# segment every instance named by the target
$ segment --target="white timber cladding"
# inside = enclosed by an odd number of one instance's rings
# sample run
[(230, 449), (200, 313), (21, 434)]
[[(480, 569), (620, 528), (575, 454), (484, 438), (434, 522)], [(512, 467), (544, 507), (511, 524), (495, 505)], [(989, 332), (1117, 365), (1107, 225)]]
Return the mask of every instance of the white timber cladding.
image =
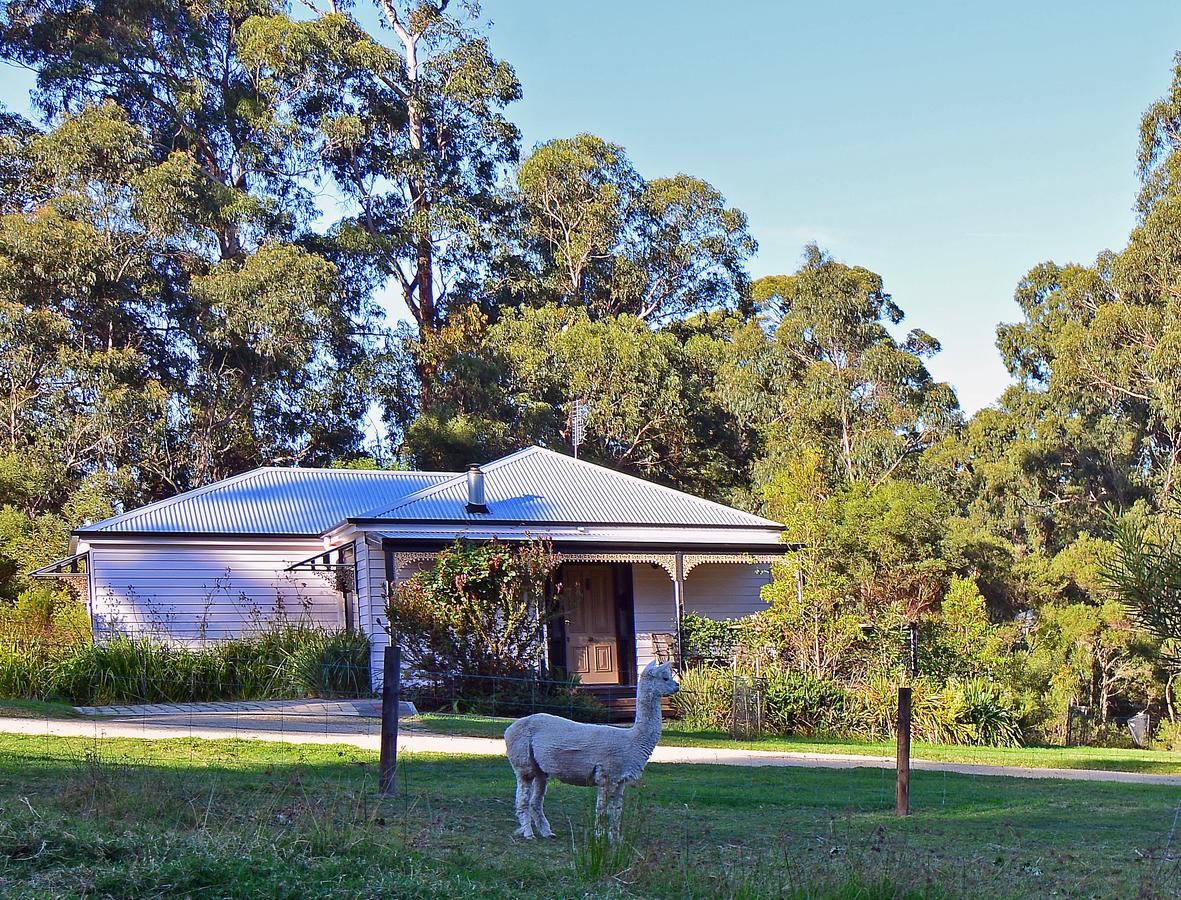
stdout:
[(97, 636), (121, 633), (150, 633), (185, 642), (231, 638), (281, 622), (304, 623), (333, 628), (344, 627), (343, 599), (330, 575), (304, 571), (284, 572), (286, 567), (325, 549), (320, 539), (233, 539), (227, 540), (152, 539), (135, 541), (85, 542), (90, 555), (93, 624)]
[(685, 613), (693, 613), (711, 619), (734, 619), (757, 613), (767, 608), (767, 603), (761, 598), (761, 589), (771, 581), (770, 563), (703, 563), (694, 567), (685, 581)]
[(379, 677), (385, 648), (389, 644), (388, 634), (382, 626), (384, 620), (384, 555), (380, 546), (374, 546), (361, 534), (356, 536), (355, 544), (356, 550), (358, 627), (370, 640), (371, 652), (370, 659), (371, 673)]
[(384, 654), (390, 642), (385, 611), (387, 592), (416, 574), (430, 567), (437, 555), (436, 551), (407, 553), (393, 553), (393, 581), (387, 589), (386, 553), (379, 543), (362, 540), (359, 535), (357, 546), (365, 546), (368, 559), (366, 570), (368, 582), (362, 597), (368, 597), (368, 613), (362, 625), (370, 639), (371, 649), (371, 675), (375, 689), (380, 689), (383, 681)]
[(637, 563), (632, 566), (634, 612), (635, 623), (637, 672), (655, 658), (652, 634), (676, 634), (676, 619), (673, 586), (673, 582), (669, 575), (661, 566), (651, 563)]

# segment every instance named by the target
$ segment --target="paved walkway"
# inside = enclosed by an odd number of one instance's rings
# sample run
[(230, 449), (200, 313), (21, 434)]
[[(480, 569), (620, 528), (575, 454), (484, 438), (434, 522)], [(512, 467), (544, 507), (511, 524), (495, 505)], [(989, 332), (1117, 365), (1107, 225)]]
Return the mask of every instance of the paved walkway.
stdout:
[[(214, 702), (175, 704), (147, 704), (83, 707), (74, 707), (78, 713), (91, 716), (145, 717), (220, 714), (284, 716), (381, 717), (381, 701), (374, 699), (336, 701), (322, 700), (285, 700)], [(399, 717), (417, 715), (414, 705), (404, 701), (400, 703)]]
[[(40, 719), (0, 717), (0, 732), (39, 736), (72, 736), (98, 739), (120, 737), (146, 739), (184, 738), (262, 740), (288, 743), (343, 744), (374, 751), (379, 750), (378, 720), (354, 716), (251, 714), (247, 711), (192, 713), (187, 709), (150, 715), (93, 719)], [(707, 764), (756, 767), (765, 766), (820, 768), (894, 768), (893, 757), (690, 747), (658, 746), (651, 760), (656, 763)], [(1046, 769), (912, 760), (912, 769), (986, 776), (1116, 782), (1181, 786), (1181, 776), (1078, 769)], [(415, 730), (414, 723), (406, 723), (399, 735), (399, 752), (457, 755), (498, 756), (506, 753), (502, 739), (438, 735)]]

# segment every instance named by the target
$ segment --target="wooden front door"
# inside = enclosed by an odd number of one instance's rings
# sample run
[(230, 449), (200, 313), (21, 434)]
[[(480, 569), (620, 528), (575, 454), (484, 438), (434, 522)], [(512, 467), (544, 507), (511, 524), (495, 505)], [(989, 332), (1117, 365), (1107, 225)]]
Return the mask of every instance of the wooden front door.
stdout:
[(613, 571), (610, 566), (573, 565), (564, 567), (562, 578), (563, 608), (565, 612), (567, 651), (567, 669), (572, 674), (577, 674), (583, 684), (619, 684), (620, 671), (614, 593)]

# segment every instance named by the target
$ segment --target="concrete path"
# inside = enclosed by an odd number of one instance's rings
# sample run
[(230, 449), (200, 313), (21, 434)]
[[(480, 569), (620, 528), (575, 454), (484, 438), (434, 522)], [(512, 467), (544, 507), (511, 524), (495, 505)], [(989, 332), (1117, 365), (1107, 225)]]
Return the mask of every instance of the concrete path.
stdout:
[[(120, 737), (146, 739), (192, 738), (257, 740), (301, 744), (345, 744), (376, 752), (380, 743), (377, 720), (350, 716), (298, 716), (248, 715), (241, 711), (195, 716), (186, 711), (183, 716), (168, 713), (151, 716), (63, 720), (0, 717), (0, 732), (37, 736), (71, 736), (98, 739)], [(701, 764), (822, 768), (894, 768), (892, 757), (691, 747), (658, 746), (651, 760), (655, 763)], [(1078, 769), (1045, 769), (911, 760), (915, 770), (986, 776), (1116, 782), (1181, 786), (1181, 776)], [(399, 736), (399, 752), (453, 755), (498, 756), (506, 753), (502, 739), (438, 735), (415, 730), (414, 723), (406, 722)]]
[[(151, 704), (75, 707), (75, 712), (90, 716), (147, 717), (222, 714), (257, 716), (376, 717), (381, 716), (381, 702), (376, 699), (334, 701), (318, 700), (239, 701), (174, 704)], [(418, 715), (413, 704), (403, 701), (399, 705), (399, 718)]]

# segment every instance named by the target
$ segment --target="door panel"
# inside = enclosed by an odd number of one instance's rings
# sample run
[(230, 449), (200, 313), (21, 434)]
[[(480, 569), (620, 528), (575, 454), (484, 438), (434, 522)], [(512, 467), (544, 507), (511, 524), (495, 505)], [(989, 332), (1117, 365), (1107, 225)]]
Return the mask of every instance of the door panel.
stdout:
[(567, 657), (569, 670), (579, 675), (581, 682), (588, 684), (619, 684), (618, 638), (616, 634), (613, 571), (609, 566), (567, 566), (563, 571), (562, 593), (566, 619)]

